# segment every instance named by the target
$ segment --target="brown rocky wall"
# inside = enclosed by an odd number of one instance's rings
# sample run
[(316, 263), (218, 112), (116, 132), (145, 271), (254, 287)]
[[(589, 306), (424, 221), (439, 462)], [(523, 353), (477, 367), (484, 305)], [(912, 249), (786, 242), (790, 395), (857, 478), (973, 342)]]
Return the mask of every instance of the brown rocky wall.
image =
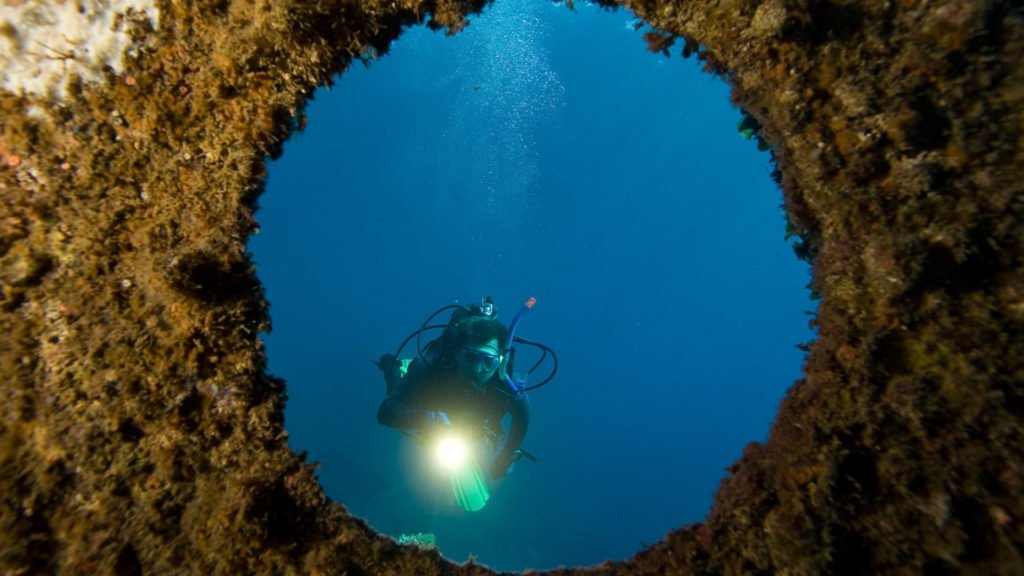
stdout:
[[(216, 0), (160, 3), (159, 27), (132, 24), (137, 56), (98, 84), (76, 80), (64, 101), (0, 90), (0, 568), (5, 574), (278, 573), (341, 574), (487, 574), (483, 566), (450, 564), (433, 553), (397, 545), (325, 498), (309, 464), (288, 449), (282, 422), (284, 383), (267, 376), (259, 333), (269, 321), (259, 282), (245, 249), (270, 156), (303, 120), (303, 102), (355, 58), (382, 54), (404, 26), (424, 22), (456, 32), (481, 1)], [(751, 444), (723, 483), (705, 523), (681, 528), (628, 561), (592, 569), (608, 573), (713, 574), (1024, 574), (1024, 65), (1024, 15), (1019, 1), (638, 0), (624, 3), (658, 30), (647, 35), (652, 48), (694, 54), (733, 85), (733, 99), (763, 124), (762, 137), (774, 148), (790, 221), (813, 268), (813, 289), (822, 296), (804, 378), (788, 391), (766, 445)]]

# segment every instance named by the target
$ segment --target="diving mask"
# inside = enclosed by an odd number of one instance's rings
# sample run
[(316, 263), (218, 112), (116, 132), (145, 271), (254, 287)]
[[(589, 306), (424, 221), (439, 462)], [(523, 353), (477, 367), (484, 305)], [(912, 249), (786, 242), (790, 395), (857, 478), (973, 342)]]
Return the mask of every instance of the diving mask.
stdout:
[(457, 361), (464, 367), (470, 368), (479, 373), (486, 372), (491, 372), (497, 369), (502, 359), (501, 356), (494, 353), (486, 349), (472, 348), (459, 348), (456, 357)]

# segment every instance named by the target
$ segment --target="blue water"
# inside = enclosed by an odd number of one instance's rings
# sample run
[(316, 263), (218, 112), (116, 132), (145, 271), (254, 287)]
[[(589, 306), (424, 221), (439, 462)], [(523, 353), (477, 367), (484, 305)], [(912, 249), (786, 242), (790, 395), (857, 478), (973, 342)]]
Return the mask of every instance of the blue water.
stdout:
[[(725, 468), (738, 458), (747, 442), (765, 440), (777, 404), (799, 373), (803, 355), (794, 345), (808, 340), (808, 271), (785, 242), (781, 193), (770, 179), (769, 157), (735, 132), (740, 113), (730, 105), (726, 83), (700, 71), (697, 61), (649, 53), (628, 12), (608, 13), (578, 2), (576, 12), (538, 0), (500, 0), (454, 38), (420, 28), (409, 30), (384, 57), (367, 68), (357, 63), (330, 91), (320, 90), (308, 107), (308, 128), (285, 145), (285, 155), (273, 165), (258, 216), (263, 231), (250, 242), (271, 306), (273, 330), (266, 338), (271, 372), (288, 380), (286, 423), (294, 447), (322, 464), (318, 474), (328, 495), (387, 535), (432, 532), (443, 554), (459, 562), (470, 557), (503, 571), (591, 564), (630, 556), (676, 527), (703, 520)], [(562, 363), (556, 380), (531, 395), (533, 417), (524, 446), (541, 458), (538, 463), (520, 462), (480, 513), (457, 510), (444, 483), (423, 461), (416, 444), (375, 422), (385, 385), (372, 361), (394, 348), (436, 308), (454, 302), (471, 302), (493, 294), (506, 323), (529, 295), (539, 299), (518, 333), (554, 347)]]

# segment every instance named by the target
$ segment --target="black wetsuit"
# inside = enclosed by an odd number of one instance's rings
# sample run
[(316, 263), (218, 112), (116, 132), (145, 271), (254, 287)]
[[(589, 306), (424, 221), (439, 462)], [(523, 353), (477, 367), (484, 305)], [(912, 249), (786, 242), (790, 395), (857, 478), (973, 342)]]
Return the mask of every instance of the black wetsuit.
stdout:
[[(455, 427), (478, 431), (488, 429), (500, 435), (502, 431), (501, 421), (506, 413), (512, 414), (509, 430), (502, 452), (509, 453), (519, 448), (528, 428), (529, 418), (529, 404), (526, 392), (512, 390), (496, 372), (480, 392), (459, 375), (456, 367), (445, 368), (439, 360), (428, 367), (419, 359), (414, 359), (403, 379), (395, 368), (389, 379), (389, 394), (379, 407), (378, 421), (383, 425), (400, 429), (420, 429), (432, 423), (434, 412), (443, 411)], [(428, 348), (424, 353), (429, 358), (433, 356)]]

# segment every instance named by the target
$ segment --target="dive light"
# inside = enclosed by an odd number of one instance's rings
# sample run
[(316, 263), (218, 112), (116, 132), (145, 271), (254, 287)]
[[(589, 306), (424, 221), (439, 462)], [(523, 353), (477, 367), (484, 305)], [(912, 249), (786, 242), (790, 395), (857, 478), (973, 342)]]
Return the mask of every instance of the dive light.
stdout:
[(434, 448), (434, 452), (438, 462), (442, 468), (448, 471), (453, 471), (458, 469), (465, 464), (469, 454), (469, 450), (465, 442), (460, 438), (453, 434), (447, 434), (440, 439)]

